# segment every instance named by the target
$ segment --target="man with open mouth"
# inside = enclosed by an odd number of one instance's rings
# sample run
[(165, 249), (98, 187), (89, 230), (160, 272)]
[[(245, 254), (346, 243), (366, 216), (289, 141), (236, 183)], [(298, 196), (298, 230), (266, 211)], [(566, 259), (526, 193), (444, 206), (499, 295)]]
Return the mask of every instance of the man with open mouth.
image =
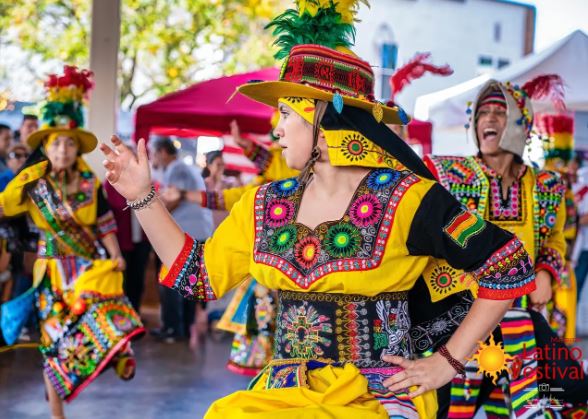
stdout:
[[(537, 289), (529, 294), (517, 299), (494, 333), (494, 337), (504, 345), (504, 351), (513, 358), (498, 380), (494, 382), (477, 373), (479, 364), (474, 360), (466, 364), (466, 376), (454, 379), (452, 384), (439, 391), (439, 405), (448, 408), (447, 417), (473, 417), (480, 406), (497, 417), (536, 417), (543, 416), (543, 409), (531, 407), (530, 400), (551, 396), (539, 392), (538, 381), (547, 381), (551, 388), (563, 388), (566, 392), (550, 395), (569, 402), (569, 409), (578, 409), (578, 404), (587, 402), (588, 380), (575, 380), (569, 377), (548, 381), (536, 373), (546, 365), (542, 359), (531, 359), (524, 353), (525, 349), (546, 346), (564, 347), (546, 321), (552, 322), (554, 313), (566, 312), (554, 306), (554, 294), (563, 289), (569, 290), (565, 261), (565, 242), (563, 231), (566, 218), (564, 195), (566, 187), (559, 175), (554, 172), (536, 169), (523, 163), (524, 149), (530, 140), (533, 123), (531, 100), (550, 96), (557, 103), (563, 104), (562, 79), (556, 75), (540, 76), (520, 87), (513, 84), (490, 80), (482, 87), (472, 108), (467, 111), (471, 121), (467, 125), (479, 150), (476, 156), (465, 157), (443, 156), (427, 156), (424, 161), (438, 180), (468, 209), (476, 212), (485, 219), (516, 235), (534, 260)], [(431, 284), (439, 283), (435, 275), (448, 274), (456, 279), (462, 272), (448, 269), (441, 261), (426, 279)], [(579, 367), (572, 359), (555, 361), (558, 366)]]

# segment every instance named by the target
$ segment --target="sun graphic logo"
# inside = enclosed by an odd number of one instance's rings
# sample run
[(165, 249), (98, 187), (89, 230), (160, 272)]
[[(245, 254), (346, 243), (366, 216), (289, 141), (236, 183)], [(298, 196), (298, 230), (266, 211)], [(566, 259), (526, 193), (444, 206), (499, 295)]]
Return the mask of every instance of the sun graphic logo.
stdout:
[(488, 345), (484, 342), (480, 341), (480, 345), (478, 351), (469, 359), (477, 362), (478, 368), (477, 374), (484, 374), (492, 379), (494, 385), (500, 374), (504, 371), (508, 371), (508, 363), (514, 359), (505, 353), (501, 342), (497, 344), (495, 343), (493, 335), (490, 335), (490, 339)]

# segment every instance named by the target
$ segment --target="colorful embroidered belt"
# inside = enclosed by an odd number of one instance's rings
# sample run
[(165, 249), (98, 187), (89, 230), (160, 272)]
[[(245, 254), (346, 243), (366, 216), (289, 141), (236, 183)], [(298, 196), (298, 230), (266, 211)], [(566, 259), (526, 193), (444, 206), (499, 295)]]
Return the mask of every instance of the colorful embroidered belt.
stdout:
[(398, 355), (407, 357), (411, 355), (409, 340), (410, 319), (408, 309), (408, 292), (383, 293), (373, 297), (354, 295), (323, 293), (310, 293), (287, 291), (279, 291), (274, 357), (282, 359), (296, 358), (313, 359), (324, 358), (339, 362), (351, 362), (361, 368), (371, 368), (388, 367), (389, 363), (382, 361), (382, 355)]

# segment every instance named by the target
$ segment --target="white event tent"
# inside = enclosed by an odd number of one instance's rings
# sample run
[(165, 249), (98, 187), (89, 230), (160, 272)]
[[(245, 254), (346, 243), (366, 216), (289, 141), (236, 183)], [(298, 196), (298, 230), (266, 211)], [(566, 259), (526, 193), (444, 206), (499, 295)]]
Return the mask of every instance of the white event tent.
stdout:
[[(423, 120), (427, 120), (433, 123), (433, 154), (471, 154), (476, 150), (471, 138), (466, 139), (466, 132), (464, 125), (467, 121), (466, 110), (468, 101), (473, 101), (482, 85), (491, 78), (504, 82), (509, 81), (521, 85), (538, 75), (556, 73), (562, 77), (565, 83), (566, 103), (569, 110), (576, 112), (576, 142), (581, 138), (588, 137), (588, 129), (585, 118), (588, 119), (588, 114), (580, 114), (588, 111), (588, 35), (579, 29), (541, 52), (530, 55), (501, 70), (480, 76), (446, 89), (418, 97), (415, 106), (415, 118)], [(552, 105), (547, 102), (533, 103), (535, 112), (548, 112), (553, 111)]]

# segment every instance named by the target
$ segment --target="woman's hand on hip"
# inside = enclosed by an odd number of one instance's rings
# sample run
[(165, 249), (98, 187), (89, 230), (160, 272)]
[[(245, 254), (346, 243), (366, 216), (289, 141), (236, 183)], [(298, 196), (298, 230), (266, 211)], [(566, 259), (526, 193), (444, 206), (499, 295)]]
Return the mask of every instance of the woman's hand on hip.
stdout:
[(416, 386), (417, 388), (409, 392), (409, 397), (413, 398), (423, 394), (430, 390), (438, 389), (452, 380), (457, 374), (456, 370), (438, 353), (435, 353), (429, 357), (416, 360), (411, 360), (398, 356), (384, 356), (383, 360), (399, 366), (404, 369), (386, 380), (382, 383), (392, 392), (398, 392), (411, 387)]
[(100, 144), (100, 149), (106, 157), (103, 164), (107, 171), (106, 178), (117, 191), (127, 200), (132, 201), (145, 197), (151, 191), (151, 178), (145, 143), (144, 139), (139, 140), (136, 154), (123, 144), (121, 140), (114, 134), (111, 139), (113, 148), (104, 143)]

